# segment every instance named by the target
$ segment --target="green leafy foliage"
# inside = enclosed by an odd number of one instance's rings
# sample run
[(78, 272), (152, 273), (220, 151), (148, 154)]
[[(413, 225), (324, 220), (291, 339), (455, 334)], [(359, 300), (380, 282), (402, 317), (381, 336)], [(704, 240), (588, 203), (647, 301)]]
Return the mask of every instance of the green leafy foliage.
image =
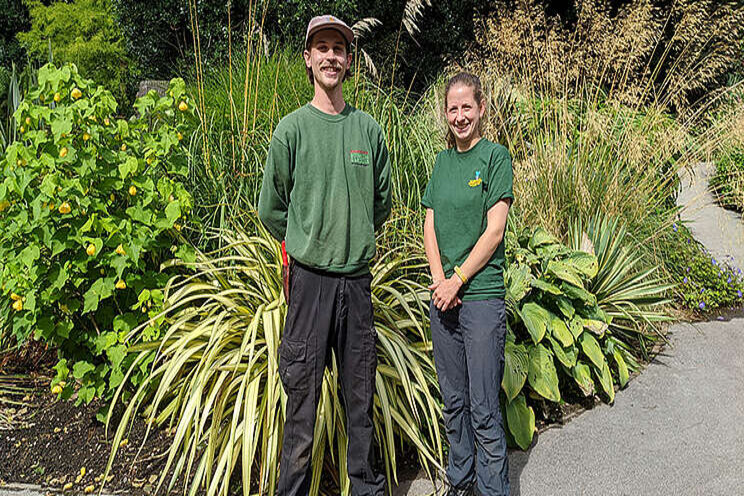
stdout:
[(535, 412), (526, 399), (533, 398), (560, 403), (565, 395), (579, 393), (588, 396), (601, 390), (610, 402), (614, 400), (616, 381), (624, 386), (628, 381), (629, 369), (637, 366), (629, 347), (612, 335), (614, 316), (604, 310), (598, 296), (590, 291), (607, 271), (606, 260), (589, 253), (571, 249), (561, 244), (544, 230), (523, 230), (509, 247), (508, 256), (511, 262), (505, 274), (509, 328), (505, 350), (505, 364), (502, 385), (505, 394), (507, 427), (515, 442), (524, 450), (530, 446), (535, 423)]
[(710, 186), (716, 194), (720, 203), (725, 207), (733, 209), (740, 212), (744, 210), (744, 147), (734, 149), (725, 152), (716, 163), (716, 167), (715, 172), (710, 180)]
[(25, 0), (29, 10), (31, 25), (29, 31), (17, 33), (17, 37), (31, 57), (47, 62), (51, 48), (52, 60), (57, 64), (74, 63), (85, 76), (104, 86), (120, 101), (126, 101), (126, 86), (130, 81), (131, 63), (127, 55), (119, 26), (112, 15), (109, 0), (75, 0), (71, 2), (43, 2), (39, 0)]
[(206, 0), (192, 3), (188, 1), (156, 0), (145, 2), (134, 2), (126, 0), (111, 0), (112, 15), (121, 29), (127, 52), (137, 63), (138, 71), (147, 78), (168, 78), (180, 58), (188, 62), (193, 61), (193, 38), (190, 11), (191, 5), (195, 6), (195, 14), (199, 22), (199, 34), (201, 46), (208, 65), (213, 61), (223, 59), (227, 52), (228, 44), (228, 4), (230, 8), (233, 41), (236, 45), (241, 42), (249, 29), (256, 29), (247, 18), (251, 13), (256, 18), (264, 8), (263, 4), (244, 0), (236, 0), (229, 3), (218, 0)]
[[(16, 109), (15, 118), (20, 124), (20, 139), (8, 147), (0, 165), (0, 287), (0, 326), (8, 328), (20, 343), (26, 338), (42, 339), (58, 348), (62, 359), (54, 384), (68, 380), (68, 372), (81, 384), (77, 402), (103, 395), (121, 381), (126, 348), (123, 344), (125, 334), (159, 307), (164, 296), (157, 288), (163, 287), (169, 275), (159, 272), (159, 262), (175, 253), (182, 240), (179, 230), (192, 209), (192, 199), (181, 183), (187, 171), (187, 152), (178, 138), (189, 129), (193, 116), (190, 110), (179, 110), (179, 105), (191, 106), (182, 79), (171, 80), (167, 96), (159, 99), (153, 91), (136, 102), (141, 117), (127, 121), (114, 118), (116, 102), (109, 91), (80, 76), (75, 65), (56, 67), (48, 63), (39, 70), (38, 83)], [(68, 398), (73, 392), (73, 381), (68, 382), (61, 395)], [(155, 323), (148, 331), (151, 338), (158, 334)]]
[[(25, 53), (22, 47), (18, 42), (15, 36), (18, 32), (30, 29), (30, 21), (28, 9), (22, 0), (2, 0), (0, 3), (0, 10), (3, 14), (0, 17), (0, 68), (9, 68), (14, 64), (17, 66), (23, 66), (25, 59)], [(3, 92), (0, 88), (0, 98)]]
[(741, 268), (735, 266), (731, 257), (719, 259), (712, 255), (699, 243), (693, 238), (689, 230), (683, 224), (675, 224), (665, 234), (665, 243), (668, 247), (667, 255), (670, 274), (677, 284), (675, 288), (675, 299), (681, 306), (698, 313), (704, 313), (722, 307), (741, 305), (744, 301), (743, 295), (744, 287), (744, 275)]

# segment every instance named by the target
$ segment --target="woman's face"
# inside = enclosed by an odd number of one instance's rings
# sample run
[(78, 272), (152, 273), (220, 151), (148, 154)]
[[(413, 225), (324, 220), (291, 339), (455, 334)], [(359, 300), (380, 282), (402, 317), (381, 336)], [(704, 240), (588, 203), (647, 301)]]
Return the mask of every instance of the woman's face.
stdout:
[(484, 101), (479, 105), (475, 98), (474, 89), (468, 85), (462, 84), (455, 84), (449, 90), (447, 95), (446, 114), (449, 127), (454, 135), (457, 142), (466, 144), (471, 142), (472, 140), (480, 137), (479, 128), (479, 123), (485, 112), (485, 106)]

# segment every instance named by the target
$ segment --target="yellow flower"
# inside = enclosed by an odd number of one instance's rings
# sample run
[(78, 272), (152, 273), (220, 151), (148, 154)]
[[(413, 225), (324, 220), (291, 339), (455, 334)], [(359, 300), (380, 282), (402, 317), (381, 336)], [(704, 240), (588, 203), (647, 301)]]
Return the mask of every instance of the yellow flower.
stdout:
[(23, 308), (23, 304), (21, 300), (17, 300), (12, 304), (12, 308), (16, 311), (21, 311)]
[(111, 123), (110, 122), (109, 118), (105, 118), (104, 121), (104, 125), (107, 126)]
[(23, 133), (25, 132), (25, 130), (24, 126), (21, 126), (20, 128), (20, 132)]
[(88, 141), (90, 139), (90, 135), (86, 132), (84, 132), (83, 135), (83, 139), (84, 141)]
[(59, 154), (60, 158), (64, 158), (68, 153), (68, 149), (65, 147), (64, 147), (60, 150)]
[(25, 122), (28, 125), (32, 124), (31, 123), (31, 119), (30, 117), (26, 117)]
[(181, 225), (176, 223), (173, 227), (178, 231), (180, 232), (182, 228), (182, 226)]
[(50, 210), (54, 210), (55, 208), (55, 204), (53, 201), (49, 206)]
[(115, 197), (113, 193), (111, 194), (110, 195), (110, 201), (113, 202), (115, 201)]
[(81, 90), (76, 87), (72, 90), (71, 95), (74, 99), (78, 99), (83, 96)]
[(61, 204), (59, 208), (59, 212), (62, 214), (66, 214), (70, 213), (71, 209), (71, 207), (68, 202), (63, 202), (63, 204)]
[(56, 395), (61, 394), (61, 393), (63, 389), (59, 384), (52, 387), (51, 392)]
[(12, 300), (17, 301), (22, 299), (23, 298), (19, 295), (15, 293), (11, 293), (10, 297), (11, 297)]
[(185, 101), (181, 101), (178, 107), (181, 112), (188, 110), (188, 106), (186, 102)]
[(116, 289), (126, 289), (127, 286), (126, 285), (125, 281), (120, 279), (115, 285)]
[(183, 138), (183, 135), (179, 132), (177, 132), (177, 138), (180, 142)]
[(146, 162), (149, 166), (151, 163), (152, 165), (153, 159), (154, 161), (153, 156), (149, 156), (146, 160)]
[(56, 92), (53, 98), (54, 102), (59, 102), (61, 99), (61, 94), (58, 92)]
[(10, 206), (10, 203), (7, 201), (4, 201), (0, 202), (0, 213), (4, 211), (6, 208)]
[(121, 255), (125, 255), (126, 253), (124, 249), (122, 244), (119, 244), (116, 249), (115, 252), (116, 254)]
[(133, 184), (131, 187), (130, 185), (128, 192), (131, 196), (135, 196), (137, 193), (137, 189)]
[(126, 144), (122, 144), (121, 147), (121, 151), (126, 151), (127, 147), (126, 148)]
[(94, 244), (89, 244), (86, 250), (86, 253), (90, 256), (91, 256), (95, 255), (96, 251), (96, 248)]

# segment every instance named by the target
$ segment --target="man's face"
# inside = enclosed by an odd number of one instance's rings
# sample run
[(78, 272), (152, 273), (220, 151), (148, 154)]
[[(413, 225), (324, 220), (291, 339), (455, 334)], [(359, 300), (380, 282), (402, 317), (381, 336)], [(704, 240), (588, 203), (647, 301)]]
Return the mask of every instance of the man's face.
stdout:
[(308, 48), (304, 52), (306, 66), (312, 70), (315, 83), (320, 85), (324, 90), (333, 90), (343, 82), (344, 76), (351, 66), (351, 54), (347, 54), (346, 41), (339, 31), (332, 29), (323, 29), (314, 34)]

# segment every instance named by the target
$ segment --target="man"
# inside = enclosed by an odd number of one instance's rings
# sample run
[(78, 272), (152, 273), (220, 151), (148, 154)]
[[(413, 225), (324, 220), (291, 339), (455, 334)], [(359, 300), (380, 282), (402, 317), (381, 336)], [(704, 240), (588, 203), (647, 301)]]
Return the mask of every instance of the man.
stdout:
[(279, 372), (288, 397), (278, 489), (279, 496), (308, 495), (310, 486), (313, 431), (324, 371), (334, 349), (339, 366), (348, 428), (348, 468), (352, 495), (383, 495), (385, 478), (373, 471), (373, 396), (375, 391), (376, 341), (371, 300), (369, 262), (375, 253), (375, 232), (389, 215), (391, 206), (389, 158), (382, 131), (373, 118), (344, 102), (342, 84), (350, 69), (353, 32), (344, 22), (332, 16), (313, 17), (307, 28), (304, 55), (308, 76), (315, 89), (312, 101), (282, 119), (273, 134), (266, 163), (258, 210), (260, 219), (277, 240), (285, 240), (287, 252), (292, 260), (289, 281), (289, 307), (279, 351)]

